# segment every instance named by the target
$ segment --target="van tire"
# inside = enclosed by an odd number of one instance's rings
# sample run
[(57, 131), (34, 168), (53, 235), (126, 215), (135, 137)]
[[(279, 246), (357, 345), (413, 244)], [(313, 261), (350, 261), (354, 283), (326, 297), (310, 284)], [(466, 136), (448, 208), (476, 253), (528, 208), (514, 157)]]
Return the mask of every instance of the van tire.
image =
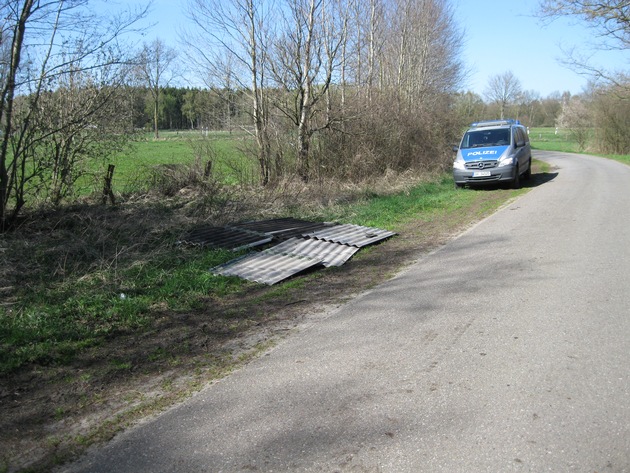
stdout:
[(511, 187), (514, 189), (518, 189), (521, 187), (520, 178), (520, 170), (517, 164), (516, 169), (515, 176), (511, 184)]
[(527, 171), (523, 174), (523, 178), (524, 180), (528, 180), (531, 178), (532, 170), (531, 171), (532, 162), (531, 157), (530, 157)]

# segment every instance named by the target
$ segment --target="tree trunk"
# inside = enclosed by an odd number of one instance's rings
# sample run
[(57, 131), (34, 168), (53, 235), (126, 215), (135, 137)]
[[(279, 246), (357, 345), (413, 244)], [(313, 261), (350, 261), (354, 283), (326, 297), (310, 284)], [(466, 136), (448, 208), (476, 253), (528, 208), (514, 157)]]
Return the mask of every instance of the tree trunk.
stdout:
[(33, 4), (33, 0), (25, 0), (19, 20), (16, 25), (13, 35), (13, 40), (11, 50), (11, 57), (9, 70), (6, 77), (6, 84), (1, 96), (0, 109), (0, 117), (4, 122), (4, 127), (0, 149), (0, 232), (5, 231), (9, 222), (7, 220), (7, 210), (10, 178), (7, 166), (9, 141), (11, 136), (13, 107), (16, 84), (16, 77), (20, 62), (26, 25), (29, 18), (32, 13)]
[(158, 121), (159, 117), (159, 89), (154, 90), (154, 137), (156, 140), (159, 139)]
[[(309, 161), (310, 139), (307, 128), (308, 126), (306, 118), (303, 118), (300, 122), (298, 129), (298, 173), (303, 182), (308, 182), (310, 177), (310, 165)], [(302, 111), (302, 117), (306, 114), (306, 107), (304, 107)]]

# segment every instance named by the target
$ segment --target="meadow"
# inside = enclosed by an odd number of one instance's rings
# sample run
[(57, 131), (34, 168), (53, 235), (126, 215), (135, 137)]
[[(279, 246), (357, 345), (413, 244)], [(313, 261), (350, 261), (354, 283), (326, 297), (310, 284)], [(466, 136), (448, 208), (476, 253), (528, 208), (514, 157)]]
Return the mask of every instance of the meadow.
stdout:
[(566, 130), (562, 129), (556, 129), (552, 127), (538, 128), (534, 127), (534, 128), (529, 129), (529, 135), (532, 146), (536, 149), (552, 151), (573, 152), (579, 152), (579, 147), (577, 143), (571, 139), (570, 133)]
[(608, 154), (594, 153), (588, 150), (581, 150), (577, 142), (573, 140), (569, 131), (564, 129), (556, 129), (551, 127), (539, 128), (534, 127), (529, 130), (530, 140), (533, 148), (543, 150), (576, 153), (592, 154), (603, 157), (609, 158), (626, 164), (630, 164), (630, 155), (612, 155)]
[(202, 173), (208, 161), (212, 161), (212, 174), (226, 184), (236, 184), (243, 181), (249, 182), (255, 179), (256, 167), (255, 162), (248, 157), (247, 148), (251, 147), (252, 139), (251, 135), (240, 131), (231, 132), (213, 131), (209, 132), (189, 131), (162, 131), (156, 141), (152, 133), (146, 133), (133, 143), (127, 151), (110, 157), (103, 164), (103, 172), (109, 163), (116, 166), (113, 181), (114, 190), (124, 194), (148, 190), (164, 172), (168, 168), (174, 172), (178, 166), (191, 166), (196, 164)]

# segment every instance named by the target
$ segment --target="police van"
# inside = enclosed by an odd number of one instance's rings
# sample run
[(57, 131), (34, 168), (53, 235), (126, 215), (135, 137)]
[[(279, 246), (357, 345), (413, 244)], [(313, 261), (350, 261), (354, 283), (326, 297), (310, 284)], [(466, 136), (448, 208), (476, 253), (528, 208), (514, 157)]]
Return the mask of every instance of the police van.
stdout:
[(527, 129), (517, 120), (500, 120), (484, 121), (473, 123), (465, 133), (459, 146), (453, 147), (457, 154), (453, 167), (453, 175), (455, 183), (458, 187), (499, 183), (509, 183), (515, 188), (520, 187), (521, 179), (529, 179), (531, 175), (531, 149)]

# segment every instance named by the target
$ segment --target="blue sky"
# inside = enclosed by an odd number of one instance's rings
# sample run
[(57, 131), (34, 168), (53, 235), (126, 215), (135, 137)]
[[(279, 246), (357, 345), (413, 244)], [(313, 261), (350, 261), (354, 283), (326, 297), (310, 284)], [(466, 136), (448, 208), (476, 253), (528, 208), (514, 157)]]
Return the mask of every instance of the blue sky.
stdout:
[[(468, 66), (472, 68), (468, 88), (482, 95), (491, 76), (510, 71), (520, 80), (523, 89), (536, 91), (545, 97), (556, 91), (561, 92), (568, 91), (574, 94), (581, 93), (588, 80), (559, 63), (564, 56), (563, 51), (574, 47), (583, 54), (590, 54), (595, 40), (592, 30), (567, 19), (559, 19), (547, 25), (534, 16), (538, 6), (539, 0), (455, 0), (454, 6), (457, 19), (466, 32), (466, 43), (464, 57)], [(619, 69), (628, 66), (627, 56), (619, 52), (594, 54), (592, 60), (608, 69)]]
[[(543, 98), (554, 92), (568, 91), (574, 94), (581, 93), (588, 80), (559, 63), (563, 56), (562, 48), (575, 47), (583, 53), (589, 52), (595, 40), (592, 32), (583, 26), (564, 19), (557, 20), (547, 25), (534, 16), (539, 0), (451, 0), (458, 23), (465, 32), (466, 41), (463, 52), (463, 59), (470, 70), (464, 88), (483, 95), (490, 77), (510, 71), (520, 80), (523, 89), (538, 92)], [(156, 24), (147, 32), (146, 41), (158, 37), (174, 48), (178, 46), (178, 33), (185, 25), (186, 19), (183, 11), (187, 0), (155, 0), (147, 22)], [(597, 54), (593, 57), (594, 61), (609, 69), (628, 68), (628, 55), (617, 52)], [(128, 0), (120, 4), (134, 4), (147, 3), (143, 0)]]

